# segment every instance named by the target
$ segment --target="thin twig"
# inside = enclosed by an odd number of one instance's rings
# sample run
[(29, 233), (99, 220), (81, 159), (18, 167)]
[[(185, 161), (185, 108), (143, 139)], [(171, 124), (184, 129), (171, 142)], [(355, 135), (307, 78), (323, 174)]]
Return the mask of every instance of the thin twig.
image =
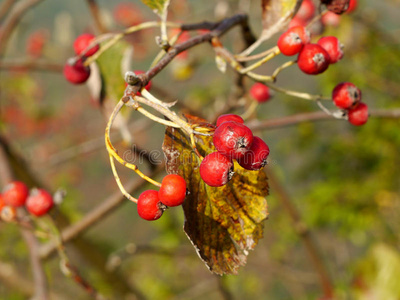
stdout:
[(15, 71), (42, 71), (55, 72), (59, 73), (63, 71), (64, 66), (61, 64), (43, 61), (36, 61), (26, 60), (24, 61), (6, 61), (0, 62), (0, 70)]
[(100, 14), (100, 10), (96, 1), (97, 0), (87, 0), (88, 6), (89, 4), (90, 11), (95, 23), (98, 30), (103, 34), (108, 32), (105, 25), (104, 24), (102, 18)]
[(4, 17), (9, 10), (15, 2), (17, 0), (5, 0), (1, 6), (0, 7), (0, 20)]

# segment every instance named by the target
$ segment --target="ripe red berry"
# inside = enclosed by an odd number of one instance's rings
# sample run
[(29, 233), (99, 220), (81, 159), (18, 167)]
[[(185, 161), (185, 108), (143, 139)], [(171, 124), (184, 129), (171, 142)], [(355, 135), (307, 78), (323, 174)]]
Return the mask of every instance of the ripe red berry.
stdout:
[(248, 170), (258, 170), (263, 167), (267, 164), (267, 158), (270, 152), (268, 145), (260, 138), (256, 136), (254, 136), (253, 142), (250, 148), (243, 157), (238, 160), (238, 163), (244, 168)]
[(200, 165), (199, 172), (200, 170), (200, 175), (203, 181), (208, 185), (214, 187), (219, 187), (225, 185), (232, 177), (234, 173), (233, 170), (233, 164), (232, 160), (227, 157), (219, 152), (214, 152), (207, 155), (203, 160)]
[(340, 22), (340, 17), (339, 15), (329, 11), (322, 15), (321, 20), (322, 24), (325, 26), (331, 26), (335, 27), (339, 26)]
[(83, 83), (89, 78), (90, 74), (90, 68), (83, 65), (83, 61), (82, 60), (78, 60), (77, 62), (71, 64), (71, 61), (67, 61), (67, 62), (64, 67), (63, 73), (65, 78), (70, 82), (74, 84), (79, 84)]
[(310, 42), (310, 32), (303, 26), (293, 26), (295, 27), (290, 27), (287, 31), (282, 34), (278, 40), (277, 45), (282, 54), (287, 56), (291, 56), (296, 54), (300, 52), (304, 45)]
[[(148, 91), (150, 91), (152, 85), (152, 81), (149, 81), (144, 88), (145, 89)], [(145, 73), (144, 71), (140, 70), (136, 70), (133, 72), (137, 75)], [(141, 93), (139, 92), (136, 93), (138, 94), (136, 95), (141, 96)]]
[(165, 205), (162, 204), (159, 199), (158, 191), (152, 190), (146, 190), (139, 196), (137, 204), (137, 210), (140, 217), (146, 220), (152, 221), (155, 220), (159, 219), (162, 215), (164, 210), (165, 210)]
[(307, 20), (305, 20), (301, 18), (296, 15), (294, 18), (292, 18), (290, 22), (288, 27), (291, 28), (297, 26), (301, 26), (305, 27), (307, 24)]
[(34, 58), (38, 58), (42, 55), (44, 46), (46, 42), (47, 38), (46, 31), (44, 30), (37, 30), (30, 35), (27, 40), (26, 47), (26, 51), (30, 56)]
[(214, 145), (217, 150), (222, 154), (234, 159), (237, 159), (243, 156), (245, 152), (249, 149), (252, 143), (253, 139), (253, 135), (251, 130), (246, 126), (242, 124), (235, 122), (231, 121), (227, 121), (218, 126), (214, 133), (213, 140)]
[(186, 182), (184, 178), (176, 174), (169, 174), (163, 178), (160, 189), (158, 195), (161, 202), (165, 205), (170, 207), (177, 206), (181, 205), (183, 203), (186, 196)]
[(224, 114), (220, 116), (219, 116), (216, 122), (216, 127), (220, 126), (223, 123), (227, 121), (232, 121), (243, 124), (244, 122), (243, 118), (238, 115), (232, 114)]
[(255, 83), (250, 89), (250, 94), (254, 100), (255, 99), (258, 103), (263, 103), (268, 101), (271, 97), (269, 87), (264, 84), (260, 83)]
[(2, 209), (4, 209), (2, 208), (6, 206), (6, 202), (5, 204), (4, 199), (1, 193), (0, 195), (0, 214)]
[(358, 5), (357, 0), (350, 0), (348, 9), (347, 9), (346, 13), (350, 13), (354, 11), (357, 7)]
[(43, 189), (36, 189), (36, 188), (31, 190), (31, 192), (28, 197), (25, 205), (28, 212), (36, 216), (41, 216), (45, 214), (53, 207), (54, 203), (52, 195), (45, 190)]
[[(91, 34), (87, 33), (79, 35), (74, 42), (73, 47), (76, 54), (79, 55), (88, 47), (95, 38), (95, 36)], [(96, 53), (99, 49), (99, 45), (97, 44), (92, 47), (86, 51), (85, 56), (90, 56)]]
[(333, 99), (335, 105), (340, 108), (343, 109), (348, 109), (355, 106), (355, 105), (361, 101), (362, 94), (360, 90), (352, 83), (348, 82), (343, 82), (341, 83), (340, 83), (333, 89), (332, 94), (332, 101)]
[(323, 72), (328, 68), (330, 59), (328, 54), (326, 50), (319, 45), (310, 43), (305, 45), (299, 54), (297, 62), (298, 66), (303, 72), (307, 74), (314, 75), (319, 74)]
[(298, 17), (302, 18), (303, 20), (307, 20), (311, 19), (314, 15), (316, 9), (314, 3), (310, 0), (303, 0), (301, 5), (296, 15)]
[(333, 36), (327, 36), (325, 37), (321, 37), (318, 41), (317, 43), (321, 46), (328, 52), (330, 59), (330, 64), (333, 64), (339, 61), (343, 56), (343, 46), (337, 38)]
[(15, 181), (6, 185), (3, 190), (3, 198), (5, 203), (10, 206), (16, 207), (23, 206), (25, 203), (28, 196), (29, 191), (27, 186), (22, 182), (16, 181)]
[(367, 121), (369, 116), (368, 111), (368, 106), (364, 103), (360, 102), (357, 106), (348, 110), (348, 121), (352, 124), (356, 126), (364, 125)]

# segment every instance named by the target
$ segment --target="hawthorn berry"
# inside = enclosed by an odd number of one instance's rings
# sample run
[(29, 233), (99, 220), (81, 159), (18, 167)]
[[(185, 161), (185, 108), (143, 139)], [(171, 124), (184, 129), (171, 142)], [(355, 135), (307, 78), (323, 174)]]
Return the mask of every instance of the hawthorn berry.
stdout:
[(252, 145), (251, 145), (250, 149), (246, 152), (244, 156), (238, 160), (239, 165), (248, 170), (259, 170), (267, 164), (267, 160), (270, 150), (268, 146), (260, 137), (254, 136)]
[(296, 16), (302, 19), (307, 21), (313, 17), (316, 9), (315, 4), (310, 0), (303, 0), (297, 13)]
[(6, 202), (5, 204), (4, 199), (1, 193), (0, 195), (0, 214), (2, 209), (4, 209), (2, 208), (6, 206)]
[(277, 45), (282, 54), (287, 56), (291, 56), (296, 54), (300, 52), (304, 45), (310, 42), (310, 32), (303, 26), (295, 26), (291, 27), (279, 37)]
[(335, 27), (339, 26), (340, 22), (340, 17), (339, 15), (329, 11), (327, 12), (321, 16), (321, 21), (324, 26), (331, 26)]
[(356, 126), (360, 126), (366, 123), (368, 119), (369, 116), (368, 111), (368, 106), (364, 103), (361, 102), (353, 108), (349, 109), (348, 112), (348, 121), (352, 124)]
[(159, 195), (158, 191), (152, 190), (146, 190), (139, 196), (137, 204), (137, 210), (140, 217), (146, 220), (152, 221), (155, 220), (159, 219), (162, 215), (164, 210), (166, 209), (165, 205), (161, 203), (159, 199)]
[(355, 106), (355, 105), (361, 101), (362, 94), (360, 90), (353, 83), (347, 82), (344, 82), (340, 83), (333, 89), (332, 94), (332, 99), (335, 105), (340, 108), (343, 109), (348, 109)]
[(158, 193), (159, 199), (163, 204), (169, 207), (178, 206), (183, 203), (186, 196), (186, 182), (184, 178), (176, 174), (169, 174), (163, 178), (160, 189)]
[(27, 186), (22, 182), (18, 181), (14, 181), (6, 185), (3, 190), (3, 197), (4, 201), (7, 205), (15, 207), (19, 207), (24, 205), (28, 196), (29, 191)]
[(65, 65), (64, 68), (63, 73), (65, 78), (70, 82), (74, 84), (80, 84), (86, 82), (90, 75), (90, 68), (83, 65), (83, 61), (79, 60), (74, 63), (72, 63), (70, 59)]
[(330, 60), (329, 55), (325, 49), (319, 45), (311, 43), (304, 45), (303, 49), (299, 53), (297, 62), (298, 66), (303, 72), (307, 74), (314, 75), (319, 74), (323, 72), (328, 68)]
[(29, 213), (38, 217), (43, 215), (45, 214), (53, 207), (54, 203), (52, 195), (44, 189), (39, 189), (35, 188), (33, 189), (32, 189), (27, 199), (25, 206)]
[(324, 48), (328, 53), (330, 58), (330, 64), (333, 64), (337, 62), (342, 59), (343, 55), (343, 46), (337, 38), (333, 36), (325, 36), (327, 37), (322, 37), (318, 40), (317, 44), (318, 44)]
[(224, 155), (217, 151), (206, 155), (200, 165), (199, 171), (202, 179), (207, 185), (214, 187), (219, 187), (225, 185), (232, 177), (234, 173), (233, 170), (233, 161)]
[(304, 28), (307, 24), (307, 20), (305, 20), (301, 18), (296, 15), (294, 18), (293, 17), (289, 23), (289, 26), (288, 27), (290, 28), (298, 26), (303, 26)]
[(219, 116), (216, 122), (216, 127), (220, 126), (223, 123), (227, 121), (233, 121), (238, 123), (242, 123), (243, 125), (244, 121), (243, 118), (238, 115), (234, 114), (224, 114)]
[(264, 84), (256, 82), (252, 87), (251, 87), (249, 92), (253, 99), (254, 99), (259, 103), (263, 103), (268, 101), (271, 97), (269, 87)]
[(346, 9), (346, 13), (350, 13), (354, 11), (357, 8), (358, 4), (357, 0), (350, 0), (349, 2), (349, 6), (347, 10)]
[[(88, 33), (84, 33), (77, 37), (73, 44), (73, 47), (76, 54), (79, 55), (88, 47), (95, 38), (95, 36), (93, 35)], [(86, 56), (90, 56), (96, 53), (99, 49), (99, 45), (94, 45), (94, 46), (87, 50), (85, 54), (84, 55)]]
[(38, 58), (42, 55), (44, 46), (47, 38), (46, 33), (44, 30), (39, 30), (34, 32), (28, 37), (26, 45), (26, 51), (30, 56), (34, 58)]
[(250, 147), (253, 140), (253, 136), (252, 132), (248, 127), (243, 124), (231, 121), (227, 121), (218, 126), (214, 133), (213, 138), (213, 142), (216, 149), (222, 154), (234, 159), (237, 159), (244, 155), (244, 154)]

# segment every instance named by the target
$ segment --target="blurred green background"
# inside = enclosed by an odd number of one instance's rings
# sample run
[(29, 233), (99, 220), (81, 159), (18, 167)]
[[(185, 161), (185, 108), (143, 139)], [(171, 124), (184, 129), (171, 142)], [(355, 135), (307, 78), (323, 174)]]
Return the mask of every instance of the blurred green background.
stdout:
[[(400, 299), (400, 243), (400, 119), (371, 118), (366, 125), (356, 128), (345, 121), (329, 120), (310, 122), (258, 132), (271, 148), (269, 166), (287, 192), (309, 230), (332, 279), (337, 299)], [(101, 108), (95, 96), (91, 95), (87, 86), (73, 86), (64, 79), (61, 69), (67, 58), (73, 55), (72, 42), (82, 32), (100, 34), (85, 0), (47, 0), (40, 3), (23, 16), (7, 45), (7, 50), (0, 63), (0, 126), (2, 135), (25, 161), (24, 167), (30, 170), (36, 180), (53, 190), (64, 188), (68, 194), (58, 210), (72, 222), (78, 221), (117, 190), (103, 141), (107, 109)], [(318, 299), (322, 294), (318, 276), (291, 219), (276, 193), (271, 189), (268, 199), (270, 216), (265, 223), (264, 237), (248, 257), (247, 266), (240, 268), (239, 275), (219, 277), (212, 275), (198, 257), (182, 229), (183, 213), (181, 209), (171, 209), (157, 222), (145, 222), (138, 217), (135, 205), (127, 202), (79, 236), (77, 243), (67, 245), (68, 254), (83, 276), (104, 295), (117, 299)], [(359, 0), (357, 9), (351, 14), (342, 14), (339, 27), (326, 27), (322, 35), (336, 35), (346, 47), (344, 59), (319, 76), (305, 76), (295, 66), (280, 73), (277, 84), (290, 89), (329, 96), (334, 86), (341, 81), (352, 81), (362, 90), (363, 100), (371, 110), (400, 108), (400, 28), (399, 24), (400, 2), (395, 0), (375, 1)], [(153, 80), (155, 94), (168, 101), (179, 100), (179, 107), (210, 120), (227, 102), (236, 76), (230, 69), (224, 75), (216, 68), (213, 49), (205, 43), (191, 50), (187, 61), (175, 61)], [(259, 1), (216, 1), (172, 0), (169, 20), (187, 23), (218, 20), (244, 10), (249, 13), (251, 26), (257, 36), (261, 30)], [(110, 51), (103, 63), (115, 68), (110, 95), (105, 101), (111, 103), (122, 95), (124, 85), (120, 56), (125, 45), (133, 46), (131, 68), (147, 70), (158, 51), (154, 38), (159, 34), (157, 30), (147, 30), (131, 37)], [(11, 264), (30, 279), (28, 251), (15, 224), (0, 223), (0, 260)], [(266, 120), (319, 109), (315, 103), (275, 93), (273, 100), (259, 106), (253, 118)], [(87, 294), (70, 279), (64, 277), (59, 268), (58, 259), (55, 255), (44, 262), (50, 289), (67, 298), (88, 299)], [(140, 148), (154, 151), (162, 160), (161, 148), (164, 130), (161, 125), (149, 125), (136, 113), (127, 116), (128, 122), (144, 129), (135, 133), (133, 142)], [(97, 0), (102, 20), (109, 31), (118, 32), (125, 27), (112, 15), (120, 1)], [(27, 294), (0, 281), (0, 299), (27, 299)], [(243, 49), (237, 29), (222, 38), (224, 46), (236, 53)], [(44, 38), (44, 47), (38, 58), (31, 54), (29, 48), (29, 38), (40, 31)], [(50, 62), (55, 65), (54, 70), (18, 69), (9, 64)], [(139, 0), (132, 1), (143, 20), (157, 20), (156, 15)], [(260, 68), (259, 74), (268, 74), (288, 58), (279, 57)], [(122, 181), (127, 182), (137, 175), (120, 168)], [(261, 51), (276, 45), (275, 37), (263, 45)], [(141, 165), (146, 172), (151, 172), (145, 161)], [(245, 85), (248, 89), (253, 83), (246, 78)], [(129, 150), (125, 143), (119, 143), (121, 149)], [(245, 106), (251, 101), (246, 97)]]

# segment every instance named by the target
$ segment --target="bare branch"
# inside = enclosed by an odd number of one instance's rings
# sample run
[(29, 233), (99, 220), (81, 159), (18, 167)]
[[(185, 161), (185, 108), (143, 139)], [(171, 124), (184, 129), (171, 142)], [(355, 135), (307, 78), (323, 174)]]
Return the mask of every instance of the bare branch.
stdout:
[(107, 33), (108, 31), (105, 26), (102, 20), (102, 18), (100, 14), (100, 10), (96, 1), (97, 0), (87, 0), (90, 10), (91, 13), (97, 28), (100, 32), (101, 33)]
[(0, 62), (0, 70), (13, 71), (42, 71), (55, 72), (59, 73), (63, 71), (63, 67), (65, 67), (61, 64), (53, 63), (52, 62), (40, 61), (25, 60), (23, 61), (6, 61)]
[(16, 0), (5, 0), (1, 6), (0, 7), (0, 20), (4, 17), (11, 7), (12, 7)]

